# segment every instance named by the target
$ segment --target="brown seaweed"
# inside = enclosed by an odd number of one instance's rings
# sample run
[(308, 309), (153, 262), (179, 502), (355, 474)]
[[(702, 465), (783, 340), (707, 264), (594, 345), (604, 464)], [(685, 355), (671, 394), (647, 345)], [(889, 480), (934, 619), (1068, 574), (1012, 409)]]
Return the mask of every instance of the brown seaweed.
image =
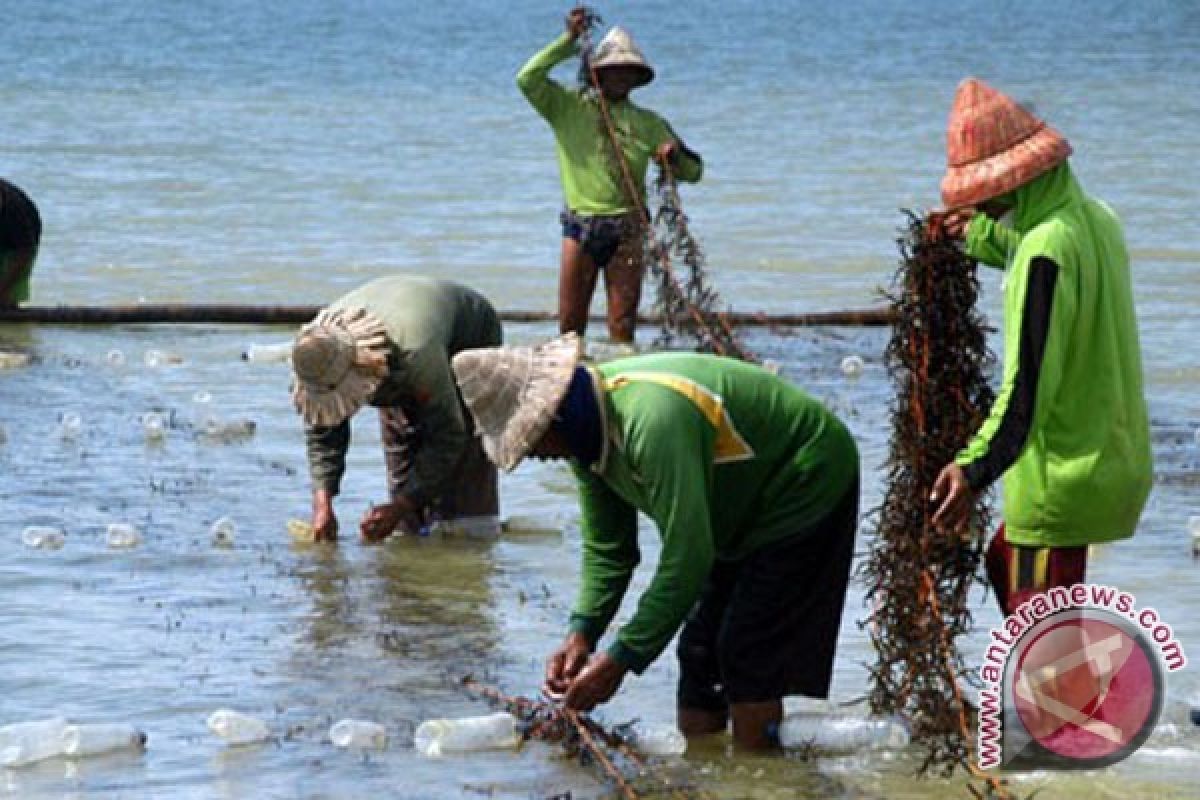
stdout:
[(931, 489), (941, 469), (951, 461), (985, 419), (995, 397), (988, 381), (995, 361), (987, 346), (985, 323), (975, 308), (979, 289), (976, 263), (945, 237), (931, 236), (926, 221), (907, 211), (907, 220), (898, 240), (900, 263), (888, 296), (896, 316), (883, 361), (898, 393), (891, 409), (892, 435), (885, 465), (885, 492), (882, 505), (873, 515), (875, 538), (861, 573), (873, 605), (864, 624), (874, 644), (878, 659), (871, 671), (870, 705), (875, 713), (899, 715), (909, 721), (915, 742), (926, 750), (920, 771), (949, 773), (960, 767), (989, 780), (986, 791), (993, 795), (1004, 791), (999, 783), (977, 771), (972, 757), (971, 710), (962, 695), (961, 681), (972, 679), (956, 643), (973, 625), (967, 595), (979, 577), (983, 538), (991, 523), (990, 496), (980, 495), (966, 531), (959, 535), (938, 532), (932, 524)]
[(625, 800), (636, 800), (653, 797), (668, 797), (674, 800), (711, 800), (712, 794), (693, 786), (678, 782), (648, 762), (631, 747), (625, 733), (629, 726), (616, 726), (609, 730), (588, 715), (566, 709), (550, 703), (506, 694), (494, 687), (486, 685), (469, 676), (461, 682), (466, 690), (509, 712), (517, 719), (518, 729), (523, 741), (536, 740), (560, 745), (568, 755), (577, 759), (583, 766), (597, 768)]

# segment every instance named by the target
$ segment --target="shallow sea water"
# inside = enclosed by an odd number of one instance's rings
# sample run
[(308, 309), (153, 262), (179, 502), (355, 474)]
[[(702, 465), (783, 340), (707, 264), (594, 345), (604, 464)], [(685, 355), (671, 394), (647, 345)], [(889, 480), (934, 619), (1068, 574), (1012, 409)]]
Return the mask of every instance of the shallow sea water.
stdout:
[[(21, 797), (549, 797), (569, 790), (575, 798), (608, 796), (596, 777), (546, 746), (438, 760), (420, 759), (411, 749), (411, 732), (423, 718), (480, 714), (487, 708), (455, 685), (468, 674), (520, 694), (535, 695), (544, 657), (559, 639), (573, 593), (579, 540), (570, 474), (560, 465), (531, 463), (503, 481), (504, 512), (513, 529), (494, 543), (448, 537), (395, 539), (372, 548), (357, 541), (355, 519), (384, 487), (376, 427), (369, 412), (357, 417), (345, 489), (338, 503), (344, 534), (337, 547), (296, 544), (284, 524), (308, 511), (300, 426), (287, 400), (287, 364), (257, 364), (239, 359), (248, 342), (275, 342), (284, 330), (184, 328), (93, 331), (48, 328), (27, 333), (34, 364), (3, 375), (0, 394), (8, 437), (0, 452), (6, 525), (0, 540), (5, 623), (0, 630), (6, 722), (61, 713), (75, 720), (134, 722), (151, 736), (147, 753), (72, 763), (56, 761), (3, 773), (0, 789)], [(696, 743), (676, 773), (725, 797), (962, 797), (962, 780), (912, 780), (913, 753), (817, 759), (731, 757), (723, 736)], [(884, 333), (835, 328), (783, 337), (752, 336), (749, 343), (840, 412), (859, 438), (868, 471), (863, 507), (879, 504), (878, 466), (887, 448), (880, 419), (890, 396), (877, 355)], [(1188, 591), (1200, 585), (1176, 516), (1194, 489), (1160, 481), (1138, 538), (1099, 552), (1091, 578), (1117, 584), (1158, 609), (1185, 645), (1200, 638)], [(1045, 796), (1073, 796), (1084, 787), (1103, 796), (1191, 797), (1200, 755), (1200, 732), (1188, 725), (1180, 702), (1197, 688), (1187, 671), (1171, 677), (1167, 727), (1135, 758), (1097, 775), (1035, 775), (1019, 785), (1045, 786)], [(631, 680), (602, 716), (606, 721), (671, 721), (675, 664), (669, 656)], [(857, 624), (865, 609), (860, 585), (847, 598), (833, 699), (851, 704), (864, 692), (869, 646)], [(233, 707), (267, 720), (277, 738), (261, 746), (229, 750), (203, 727), (209, 712)], [(328, 740), (329, 725), (345, 716), (374, 719), (389, 727), (390, 748), (366, 755), (336, 750)], [(255, 435), (227, 442), (206, 439), (198, 430), (205, 416), (256, 421)], [(68, 532), (64, 549), (46, 552), (22, 547), (19, 531), (31, 524), (56, 524)], [(145, 539), (135, 550), (106, 549), (103, 532), (109, 522), (133, 522)], [(170, 420), (163, 444), (146, 443), (139, 419), (144, 411), (162, 412)], [(1176, 443), (1168, 436), (1157, 445), (1195, 475), (1196, 443)], [(225, 515), (238, 524), (233, 548), (214, 547), (209, 526)], [(967, 648), (981, 647), (983, 627), (999, 620), (980, 590), (976, 597), (980, 629)], [(77, 441), (59, 439), (59, 417), (74, 411), (83, 422)], [(856, 381), (843, 376), (838, 365), (847, 354), (863, 354), (867, 367)], [(153, 348), (180, 357), (181, 364), (148, 368), (139, 357)], [(549, 332), (535, 327), (512, 329), (512, 341), (533, 341)], [(655, 563), (657, 537), (643, 530), (646, 565)], [(104, 357), (114, 346), (127, 355), (127, 365), (113, 368)], [(641, 569), (633, 590), (644, 587), (649, 569)], [(864, 522), (857, 550), (866, 550)], [(1161, 591), (1168, 580), (1182, 591)]]
[[(421, 719), (484, 712), (455, 682), (468, 673), (530, 695), (563, 628), (577, 578), (578, 529), (571, 477), (562, 465), (528, 464), (502, 482), (503, 513), (521, 523), (493, 544), (447, 538), (360, 545), (356, 518), (385, 490), (376, 422), (358, 419), (340, 511), (344, 535), (336, 549), (296, 546), (284, 526), (309, 510), (301, 426), (289, 404), (287, 365), (241, 361), (247, 346), (287, 341), (290, 328), (178, 326), (0, 327), (0, 350), (31, 353), (31, 365), (0, 369), (0, 724), (61, 713), (85, 721), (133, 721), (150, 734), (146, 753), (0, 772), (0, 796), (40, 798), (381, 798), (607, 796), (592, 774), (543, 747), (436, 761), (417, 759), (408, 743)], [(382, 0), (153, 3), (12, 0), (0, 50), (0, 173), (26, 188), (40, 205), (46, 227), (34, 283), (34, 303), (234, 302), (319, 304), (374, 276), (406, 270), (462, 280), (484, 290), (500, 309), (553, 309), (560, 194), (549, 133), (512, 86), (518, 65), (558, 32), (565, 6), (468, 0), (451, 8)], [(1124, 216), (1133, 262), (1156, 459), (1156, 483), (1136, 538), (1096, 552), (1089, 577), (1128, 590), (1166, 619), (1185, 648), (1200, 648), (1200, 562), (1191, 559), (1186, 520), (1200, 513), (1199, 239), (1194, 221), (1200, 198), (1195, 132), (1200, 126), (1199, 11), (1193, 2), (1009, 4), (968, 0), (929, 10), (889, 0), (849, 4), (637, 0), (600, 6), (605, 21), (629, 26), (659, 72), (637, 99), (662, 113), (706, 159), (706, 180), (682, 191), (721, 295), (737, 309), (789, 312), (875, 305), (894, 270), (898, 208), (929, 208), (943, 167), (943, 126), (957, 80), (975, 73), (1034, 106), (1072, 140), (1079, 177)], [(835, 328), (749, 336), (749, 345), (842, 414), (859, 440), (865, 471), (863, 509), (879, 505), (890, 390), (880, 360), (886, 332)], [(910, 756), (815, 760), (734, 758), (721, 738), (696, 743), (681, 769), (722, 798), (962, 798), (962, 779), (914, 781)], [(1200, 796), (1200, 732), (1185, 717), (1200, 684), (1192, 667), (1170, 677), (1164, 728), (1131, 760), (1098, 774), (1034, 774), (1018, 784), (1042, 798)], [(623, 689), (604, 719), (671, 721), (675, 665), (668, 656)], [(872, 653), (862, 630), (863, 588), (855, 583), (846, 603), (834, 688), (839, 703), (861, 698)], [(264, 746), (229, 751), (204, 728), (209, 712), (232, 706), (267, 720), (277, 738)], [(327, 728), (341, 717), (370, 717), (389, 726), (391, 747), (365, 757), (332, 748)], [(68, 534), (59, 551), (26, 549), (20, 531), (32, 524), (59, 524)], [(255, 422), (254, 435), (223, 441), (200, 435), (206, 417)], [(108, 550), (104, 533), (111, 522), (132, 522), (144, 537), (135, 550)], [(976, 633), (965, 645), (977, 658), (996, 613), (980, 590)], [(166, 440), (148, 445), (140, 421), (147, 411), (167, 415)], [(238, 525), (232, 548), (213, 547), (209, 527), (227, 515)], [(1000, 315), (1000, 279), (987, 274), (981, 306), (993, 321)], [(550, 326), (508, 326), (509, 341), (531, 342), (551, 334)], [(656, 536), (645, 528), (637, 592), (657, 554)], [(864, 358), (862, 377), (847, 381), (838, 366), (847, 354)], [(75, 442), (57, 434), (66, 414), (82, 421)], [(144, 357), (156, 349), (182, 361), (149, 368)], [(864, 517), (857, 551), (868, 547), (870, 516)]]

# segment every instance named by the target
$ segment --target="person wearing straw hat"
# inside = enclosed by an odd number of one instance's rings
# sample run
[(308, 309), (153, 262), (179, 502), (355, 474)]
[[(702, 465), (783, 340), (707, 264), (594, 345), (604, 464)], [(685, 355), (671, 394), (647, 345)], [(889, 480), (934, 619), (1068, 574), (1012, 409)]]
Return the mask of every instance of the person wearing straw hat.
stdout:
[[(452, 368), (489, 458), (509, 472), (526, 456), (569, 459), (577, 481), (581, 508), (582, 578), (566, 639), (548, 660), (544, 690), (573, 709), (586, 710), (611, 698), (629, 670), (639, 674), (660, 655), (679, 629), (678, 725), (686, 735), (720, 732), (732, 720), (735, 743), (755, 750), (773, 746), (785, 694), (827, 697), (857, 525), (859, 459), (854, 439), (833, 413), (784, 379), (747, 362), (696, 353), (661, 353), (614, 360), (595, 367), (580, 365), (581, 341), (572, 333), (540, 346), (467, 350), (453, 357)], [(604, 651), (594, 652), (619, 608), (639, 559), (637, 512), (656, 522), (662, 545), (656, 571), (635, 612)]]
[(0, 179), (0, 309), (13, 309), (30, 298), (30, 277), (37, 255), (42, 229), (41, 219), (35, 204), (22, 189), (6, 180)]
[[(608, 335), (616, 343), (633, 343), (644, 271), (645, 175), (651, 158), (668, 166), (679, 180), (696, 183), (701, 177), (704, 165), (699, 155), (687, 147), (660, 115), (636, 105), (628, 98), (631, 91), (652, 81), (655, 73), (627, 31), (615, 26), (600, 42), (589, 64), (584, 63), (586, 89), (570, 90), (549, 77), (550, 70), (579, 51), (578, 40), (587, 26), (587, 10), (576, 7), (566, 19), (566, 32), (529, 60), (517, 74), (517, 85), (534, 109), (548, 122), (554, 132), (565, 205), (560, 217), (562, 229), (558, 306), (560, 332), (586, 333), (589, 310), (599, 271), (604, 271)], [(601, 103), (606, 107), (620, 145), (619, 163), (607, 130)], [(592, 87), (593, 72), (599, 85)]]
[(332, 501), (340, 490), (350, 438), (350, 417), (365, 404), (379, 408), (390, 500), (370, 508), (359, 528), (365, 541), (383, 540), (400, 526), (414, 533), (437, 518), (460, 520), (468, 528), (497, 527), (498, 502), (496, 472), (475, 439), (469, 415), (465, 413), (450, 368), (450, 357), (464, 349), (498, 345), (503, 339), (500, 319), (486, 298), (468, 287), (420, 276), (399, 275), (377, 279), (339, 298), (299, 331), (292, 350), (294, 404), (304, 419), (308, 459), (313, 487), (313, 529), (317, 540), (335, 540), (339, 528)]
[[(970, 77), (959, 85), (947, 127), (947, 169), (941, 185), (945, 209), (930, 220), (937, 233), (963, 239), (966, 252), (984, 263), (1005, 266), (1003, 382), (987, 420), (954, 461), (942, 470), (933, 486), (934, 522), (949, 532), (963, 529), (977, 494), (1003, 475), (1005, 521), (988, 549), (987, 572), (1006, 615), (1039, 592), (1084, 581), (1088, 545), (1132, 537), (1152, 484), (1152, 458), (1129, 257), (1120, 220), (1108, 206), (1085, 193), (1067, 161), (1072, 148), (1059, 132), (985, 82)], [(996, 221), (999, 215), (1012, 215), (1011, 229)]]

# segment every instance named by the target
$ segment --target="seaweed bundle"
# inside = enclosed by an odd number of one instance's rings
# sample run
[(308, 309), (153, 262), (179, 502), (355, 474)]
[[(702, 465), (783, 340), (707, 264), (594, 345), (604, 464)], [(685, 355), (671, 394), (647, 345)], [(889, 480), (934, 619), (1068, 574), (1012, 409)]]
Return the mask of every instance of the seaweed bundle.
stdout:
[(865, 623), (879, 658), (872, 671), (870, 703), (876, 713), (898, 714), (910, 721), (914, 740), (927, 749), (921, 773), (934, 769), (949, 772), (960, 765), (976, 773), (971, 757), (970, 715), (959, 684), (968, 674), (955, 641), (972, 627), (967, 595), (978, 574), (983, 534), (989, 526), (991, 513), (987, 495), (980, 497), (962, 534), (941, 533), (932, 526), (931, 489), (942, 467), (950, 463), (983, 421), (995, 397), (987, 381), (995, 360), (986, 346), (986, 329), (976, 307), (978, 290), (977, 265), (945, 237), (930, 236), (925, 220), (907, 211), (907, 221), (898, 240), (900, 263), (889, 298), (896, 316), (884, 361), (898, 393), (890, 414), (893, 430), (886, 466), (885, 494), (870, 555), (862, 570), (873, 606)]
[(624, 800), (639, 800), (652, 797), (668, 797), (674, 800), (712, 800), (712, 794), (687, 784), (678, 782), (649, 763), (629, 745), (626, 734), (628, 726), (616, 726), (609, 731), (587, 715), (524, 697), (506, 695), (497, 688), (483, 684), (468, 676), (461, 683), (466, 690), (509, 712), (517, 719), (522, 741), (536, 740), (560, 745), (568, 756), (578, 759), (582, 765), (597, 768)]

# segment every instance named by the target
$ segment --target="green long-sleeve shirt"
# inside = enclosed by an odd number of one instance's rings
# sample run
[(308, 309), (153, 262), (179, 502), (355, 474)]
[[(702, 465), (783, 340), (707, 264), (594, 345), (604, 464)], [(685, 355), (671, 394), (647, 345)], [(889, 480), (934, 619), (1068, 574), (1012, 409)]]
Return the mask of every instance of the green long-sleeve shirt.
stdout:
[(1016, 213), (1012, 232), (975, 217), (968, 230), (967, 244), (970, 255), (992, 258), (1008, 250), (1004, 305), (1004, 372), (1001, 387), (988, 419), (955, 460), (968, 469), (988, 456), (1010, 422), (1009, 410), (1023, 371), (1029, 371), (1025, 323), (1037, 270), (1051, 269), (1056, 273), (1051, 296), (1040, 300), (1039, 313), (1048, 314), (1048, 327), (1033, 379), (1035, 392), (1026, 437), (1003, 479), (1006, 531), (1009, 541), (1020, 545), (1070, 547), (1131, 537), (1152, 484), (1152, 460), (1129, 258), (1120, 221), (1106, 205), (1085, 195), (1066, 162), (1012, 192)]
[[(420, 276), (400, 275), (376, 279), (332, 302), (331, 308), (363, 307), (383, 322), (390, 343), (389, 374), (369, 401), (373, 407), (400, 407), (410, 423), (420, 428), (419, 442), (412, 457), (412, 469), (405, 491), (412, 503), (422, 507), (442, 493), (468, 442), (464, 413), (450, 366), (452, 356), (464, 349), (501, 345), (501, 321), (486, 298), (468, 287)], [(338, 494), (350, 440), (349, 419), (333, 427), (306, 427), (307, 452), (313, 486)]]
[(859, 475), (858, 454), (853, 439), (842, 423), (816, 400), (778, 376), (737, 360), (690, 353), (662, 353), (612, 361), (598, 367), (605, 427), (605, 450), (590, 469), (575, 463), (582, 513), (582, 580), (570, 625), (595, 645), (617, 611), (640, 557), (637, 541), (637, 511), (647, 514), (656, 524), (663, 543), (657, 569), (634, 614), (607, 652), (616, 660), (639, 673), (658, 656), (681, 625), (717, 559), (738, 559), (769, 543), (798, 534), (827, 514)]
[[(578, 49), (574, 40), (565, 33), (527, 62), (517, 75), (517, 85), (533, 107), (547, 120), (554, 132), (561, 179), (567, 207), (576, 212), (591, 215), (615, 215), (636, 210), (637, 206), (624, 187), (620, 167), (616, 164), (597, 100), (591, 92), (570, 90), (548, 77), (553, 67), (575, 54)], [(608, 106), (621, 148), (639, 193), (638, 201), (644, 197), (647, 166), (658, 147), (666, 141), (680, 139), (662, 117), (625, 99)], [(676, 178), (693, 183), (701, 178), (703, 167), (700, 157), (685, 148), (675, 169)]]
[(965, 251), (969, 256), (990, 267), (1005, 269), (1013, 258), (1020, 243), (1020, 234), (982, 213), (976, 213), (972, 218), (965, 232)]

